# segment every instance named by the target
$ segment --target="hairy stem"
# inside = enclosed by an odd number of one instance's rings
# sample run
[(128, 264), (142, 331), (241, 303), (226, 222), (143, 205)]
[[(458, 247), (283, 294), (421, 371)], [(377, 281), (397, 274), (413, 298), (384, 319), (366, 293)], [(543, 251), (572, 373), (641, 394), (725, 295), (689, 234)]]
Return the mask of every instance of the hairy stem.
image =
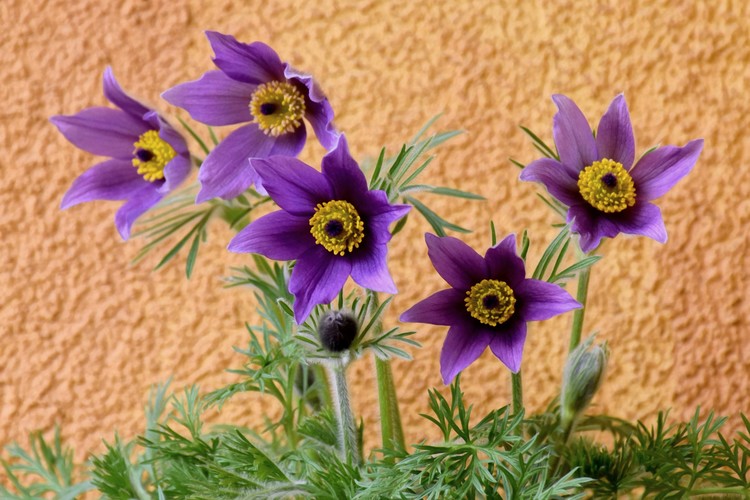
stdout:
[(522, 376), (521, 369), (516, 373), (511, 373), (512, 393), (512, 408), (514, 414), (518, 414), (523, 408), (523, 399)]
[(742, 498), (750, 498), (750, 491), (743, 487), (728, 487), (724, 488), (718, 487), (713, 488), (704, 488), (690, 491), (691, 496), (706, 495), (730, 495), (735, 496)]
[(329, 374), (329, 380), (333, 402), (333, 406), (336, 413), (339, 433), (339, 445), (342, 456), (342, 460), (358, 465), (360, 461), (357, 440), (356, 426), (351, 408), (348, 387), (345, 374), (346, 366), (343, 362), (337, 362), (328, 366)]
[(590, 267), (589, 267), (582, 270), (579, 275), (576, 299), (583, 307), (574, 311), (571, 331), (569, 351), (573, 351), (580, 343), (583, 327), (590, 276)]

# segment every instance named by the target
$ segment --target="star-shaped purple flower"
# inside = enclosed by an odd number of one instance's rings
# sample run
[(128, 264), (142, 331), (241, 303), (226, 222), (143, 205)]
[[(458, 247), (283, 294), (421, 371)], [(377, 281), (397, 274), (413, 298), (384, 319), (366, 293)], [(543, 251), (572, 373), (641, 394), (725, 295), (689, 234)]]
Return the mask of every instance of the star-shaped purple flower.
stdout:
[(361, 286), (372, 290), (393, 294), (397, 292), (387, 267), (387, 245), (391, 238), (390, 224), (404, 216), (411, 206), (390, 204), (386, 192), (379, 190), (369, 190), (365, 176), (350, 154), (346, 140), (342, 134), (336, 147), (322, 159), (322, 173), (294, 158), (277, 156), (266, 159), (256, 159), (251, 162), (260, 177), (267, 192), (281, 209), (264, 216), (253, 222), (236, 235), (228, 247), (230, 251), (258, 253), (275, 260), (296, 260), (288, 288), (295, 297), (294, 309), (296, 321), (301, 324), (308, 316), (315, 305), (328, 303), (334, 299), (350, 275)]
[(401, 315), (400, 320), (406, 322), (417, 322), (450, 327), (441, 352), (441, 372), (445, 385), (449, 384), (457, 374), (477, 359), (488, 346), (496, 357), (512, 371), (517, 373), (520, 368), (528, 321), (544, 320), (582, 306), (558, 285), (525, 277), (525, 263), (516, 253), (516, 239), (513, 233), (487, 251), (484, 258), (459, 239), (426, 234), (428, 254), (437, 272), (452, 288), (440, 291), (415, 305)]
[(208, 71), (198, 80), (177, 85), (163, 93), (163, 97), (172, 104), (185, 109), (194, 119), (207, 125), (218, 126), (247, 123), (230, 134), (207, 156), (200, 169), (199, 180), (202, 186), (195, 201), (200, 202), (216, 197), (227, 199), (236, 197), (249, 187), (259, 179), (249, 164), (248, 158), (265, 158), (276, 155), (296, 157), (303, 148), (306, 140), (306, 129), (302, 119), (307, 119), (321, 144), (329, 151), (335, 146), (339, 134), (332, 125), (333, 111), (327, 99), (309, 75), (302, 74), (280, 59), (275, 51), (261, 42), (245, 44), (228, 35), (207, 31), (206, 35), (215, 54), (213, 61), (220, 70)]
[(633, 166), (635, 155), (635, 143), (630, 117), (624, 96), (620, 95), (613, 100), (600, 122), (595, 138), (583, 114), (573, 101), (561, 94), (551, 97), (559, 109), (553, 120), (553, 134), (560, 161), (543, 157), (531, 163), (520, 173), (520, 180), (543, 183), (551, 195), (568, 207), (567, 220), (572, 223), (572, 230), (580, 235), (581, 249), (585, 252), (593, 251), (604, 237), (612, 238), (620, 233), (644, 235), (662, 243), (666, 242), (667, 235), (660, 209), (650, 201), (663, 195), (693, 168), (702, 149), (703, 140), (693, 140), (683, 147), (667, 146), (658, 148), (646, 154)]
[(63, 197), (61, 208), (65, 209), (83, 202), (98, 200), (127, 200), (116, 214), (115, 223), (118, 231), (123, 239), (128, 240), (133, 222), (157, 203), (168, 193), (180, 185), (189, 174), (191, 168), (190, 155), (186, 142), (159, 114), (126, 94), (115, 79), (111, 69), (107, 67), (104, 72), (103, 83), (105, 97), (119, 109), (100, 107), (87, 108), (75, 115), (55, 115), (49, 119), (71, 143), (85, 151), (111, 158), (92, 167), (77, 178)]

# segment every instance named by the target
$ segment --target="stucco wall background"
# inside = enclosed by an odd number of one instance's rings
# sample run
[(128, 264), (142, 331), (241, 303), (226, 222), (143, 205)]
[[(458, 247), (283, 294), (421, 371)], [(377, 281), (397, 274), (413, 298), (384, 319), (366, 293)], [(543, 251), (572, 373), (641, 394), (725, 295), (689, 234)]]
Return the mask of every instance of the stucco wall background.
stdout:
[[(652, 418), (659, 408), (672, 407), (674, 417), (687, 418), (698, 405), (731, 415), (750, 410), (748, 222), (750, 218), (750, 3), (740, 1), (684, 2), (465, 1), (407, 2), (395, 0), (294, 2), (290, 1), (4, 0), (0, 3), (0, 152), (0, 445), (21, 439), (34, 429), (51, 430), (57, 422), (79, 457), (102, 450), (101, 438), (136, 435), (143, 426), (142, 408), (150, 385), (172, 376), (175, 389), (194, 382), (209, 390), (236, 378), (223, 370), (243, 362), (231, 347), (245, 345), (244, 320), (252, 320), (252, 294), (240, 289), (223, 289), (219, 279), (248, 258), (224, 251), (232, 233), (215, 223), (191, 281), (184, 280), (184, 256), (157, 274), (150, 272), (156, 258), (134, 267), (128, 264), (141, 245), (121, 242), (112, 224), (116, 203), (98, 202), (59, 212), (59, 203), (70, 182), (97, 159), (72, 147), (47, 121), (47, 117), (105, 103), (101, 90), (101, 70), (110, 63), (124, 88), (172, 113), (158, 98), (160, 91), (212, 68), (204, 28), (233, 34), (242, 41), (264, 40), (299, 68), (314, 73), (334, 105), (337, 126), (347, 133), (353, 152), (360, 157), (376, 154), (383, 144), (395, 149), (433, 115), (443, 111), (440, 128), (464, 128), (468, 133), (440, 148), (425, 181), (477, 192), (489, 198), (486, 203), (431, 198), (434, 208), (477, 231), (464, 239), (479, 249), (488, 245), (487, 220), (493, 217), (501, 234), (529, 229), (533, 239), (532, 260), (540, 256), (542, 242), (552, 237), (550, 212), (535, 198), (536, 185), (521, 184), (508, 156), (529, 162), (537, 155), (517, 125), (524, 124), (551, 140), (552, 93), (565, 93), (577, 101), (594, 125), (616, 93), (624, 92), (630, 106), (639, 154), (654, 144), (681, 144), (702, 136), (706, 147), (693, 173), (660, 201), (670, 238), (665, 247), (648, 239), (618, 238), (601, 248), (606, 257), (593, 271), (586, 331), (598, 330), (613, 349), (608, 379), (596, 401), (600, 410), (628, 418)], [(409, 440), (436, 437), (417, 413), (427, 411), (426, 388), (440, 385), (438, 359), (445, 329), (420, 327), (417, 339), (425, 345), (412, 362), (394, 363)], [(570, 315), (531, 328), (524, 361), (526, 402), (539, 410), (558, 388)], [(391, 248), (391, 269), (402, 293), (395, 299), (392, 316), (444, 284), (429, 265), (422, 237), (428, 226), (414, 217)], [(509, 402), (509, 374), (488, 351), (464, 373), (464, 389), (477, 414)], [(376, 443), (378, 428), (371, 359), (364, 359), (350, 370), (356, 411), (366, 419), (368, 443)], [(252, 424), (270, 403), (263, 398), (241, 396), (213, 420)], [(318, 145), (306, 150), (302, 158), (316, 165), (323, 153)]]

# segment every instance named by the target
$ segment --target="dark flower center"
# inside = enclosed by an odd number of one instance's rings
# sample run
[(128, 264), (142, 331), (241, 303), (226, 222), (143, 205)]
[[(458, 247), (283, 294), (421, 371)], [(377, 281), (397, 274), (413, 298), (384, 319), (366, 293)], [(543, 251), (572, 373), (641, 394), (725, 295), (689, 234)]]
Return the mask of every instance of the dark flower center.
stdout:
[(498, 296), (494, 294), (489, 294), (482, 298), (482, 303), (485, 309), (489, 310), (494, 309), (498, 307), (500, 303)]
[(154, 156), (154, 155), (151, 151), (144, 149), (138, 149), (135, 154), (135, 155), (139, 160), (143, 162), (147, 162), (151, 160)]
[(326, 234), (330, 237), (334, 237), (338, 236), (343, 232), (344, 228), (342, 222), (336, 219), (332, 219), (327, 222), (325, 226), (325, 230)]
[(262, 103), (260, 106), (260, 110), (261, 114), (266, 116), (271, 115), (277, 110), (277, 104), (272, 102), (265, 102), (267, 103)]
[(360, 217), (354, 205), (344, 200), (333, 200), (318, 204), (313, 215), (309, 220), (311, 231), (316, 243), (335, 255), (344, 256), (347, 252), (351, 252), (360, 245), (364, 238), (364, 222)]
[(606, 186), (610, 188), (613, 188), (617, 186), (617, 178), (614, 173), (610, 172), (609, 172), (604, 175), (601, 178), (602, 183)]
[(512, 317), (515, 312), (516, 299), (513, 290), (503, 281), (492, 279), (485, 279), (474, 285), (466, 294), (465, 302), (467, 310), (473, 318), (486, 325), (494, 327), (505, 322)]
[(171, 145), (161, 138), (157, 130), (149, 130), (138, 137), (138, 139), (133, 145), (133, 157), (131, 161), (132, 165), (137, 169), (137, 173), (143, 176), (146, 181), (153, 182), (159, 181), (165, 179), (164, 170), (167, 165), (177, 154)]

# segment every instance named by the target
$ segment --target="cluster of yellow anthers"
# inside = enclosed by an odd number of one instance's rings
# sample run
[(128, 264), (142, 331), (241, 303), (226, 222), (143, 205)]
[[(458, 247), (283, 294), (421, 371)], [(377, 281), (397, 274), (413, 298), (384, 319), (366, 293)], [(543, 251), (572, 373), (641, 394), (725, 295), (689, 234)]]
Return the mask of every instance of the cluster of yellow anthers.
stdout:
[(314, 237), (317, 244), (321, 245), (330, 252), (342, 256), (347, 252), (351, 252), (360, 245), (364, 237), (364, 223), (361, 219), (356, 209), (351, 203), (341, 200), (335, 200), (323, 203), (316, 205), (315, 213), (310, 219), (311, 233)]
[(158, 131), (154, 130), (150, 130), (139, 136), (139, 140), (134, 143), (134, 156), (132, 160), (132, 165), (137, 168), (138, 174), (143, 175), (144, 179), (151, 182), (164, 179), (164, 169), (169, 162), (177, 155), (172, 146), (159, 137)]
[(635, 204), (636, 194), (633, 179), (620, 163), (607, 159), (602, 159), (583, 169), (579, 175), (578, 186), (582, 197), (593, 207), (603, 212), (610, 213), (620, 212)]
[(516, 300), (512, 289), (503, 281), (491, 279), (485, 279), (476, 284), (467, 292), (467, 296), (464, 300), (466, 304), (466, 308), (472, 317), (484, 324), (489, 325), (494, 327), (507, 321), (514, 313)]
[(299, 89), (289, 82), (272, 81), (258, 86), (252, 95), (249, 107), (254, 120), (262, 131), (268, 135), (275, 137), (294, 131), (301, 125), (305, 112), (305, 99)]

